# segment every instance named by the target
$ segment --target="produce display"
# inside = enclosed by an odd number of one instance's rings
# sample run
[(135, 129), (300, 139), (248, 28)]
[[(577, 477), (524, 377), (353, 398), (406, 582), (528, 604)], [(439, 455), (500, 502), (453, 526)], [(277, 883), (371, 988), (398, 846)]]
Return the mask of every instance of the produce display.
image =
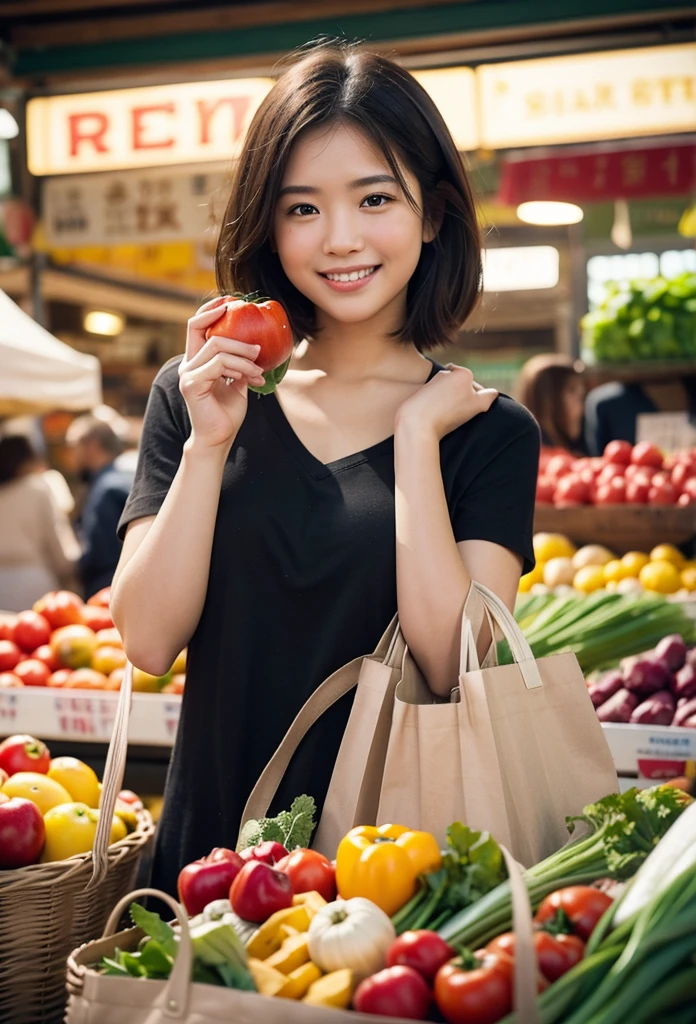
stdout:
[[(643, 652), (647, 645), (659, 643), (666, 636), (677, 634), (688, 644), (696, 642), (696, 623), (686, 613), (682, 605), (656, 593), (613, 593), (603, 590), (586, 595), (570, 592), (563, 595), (546, 594), (522, 596), (516, 604), (515, 616), (536, 658), (567, 651), (575, 653), (581, 667), (586, 674), (598, 669), (614, 667), (623, 658)], [(510, 663), (511, 657), (506, 641), (501, 641), (498, 647), (500, 663)]]
[(519, 592), (523, 594), (564, 594), (572, 590), (585, 594), (600, 590), (623, 593), (650, 591), (686, 599), (696, 594), (696, 561), (688, 561), (678, 548), (668, 543), (657, 544), (649, 553), (641, 551), (630, 551), (620, 557), (602, 545), (590, 544), (578, 548), (563, 534), (538, 533), (534, 536), (535, 568), (520, 579)]
[(606, 297), (598, 309), (585, 315), (580, 323), (583, 329), (583, 348), (592, 362), (632, 362), (637, 360), (690, 359), (696, 357), (696, 273), (685, 272), (670, 281), (662, 277), (608, 285)]
[(596, 679), (588, 680), (589, 693), (601, 721), (609, 723), (625, 723), (696, 728), (696, 648), (688, 649), (680, 635), (664, 636), (654, 649), (623, 660), (619, 668), (599, 675)]
[[(45, 687), (72, 690), (116, 691), (120, 689), (126, 658), (121, 637), (113, 622), (109, 610), (110, 588), (106, 587), (85, 601), (69, 590), (46, 593), (31, 609), (16, 614), (0, 613), (0, 688)], [(185, 682), (186, 651), (182, 651), (166, 675), (155, 677), (134, 667), (133, 674), (133, 691), (182, 694)]]
[(657, 446), (649, 442), (641, 442), (633, 446), (624, 440), (614, 440), (607, 445), (602, 456), (577, 458), (562, 450), (544, 449), (541, 454), (536, 496), (537, 502), (563, 507), (583, 505), (606, 505), (627, 504), (683, 507), (696, 504), (696, 450), (692, 449), (664, 455)]
[[(85, 853), (92, 849), (100, 812), (101, 783), (90, 765), (70, 756), (52, 757), (44, 742), (27, 735), (12, 735), (0, 743), (0, 869), (11, 870), (38, 863), (49, 863)], [(130, 791), (122, 791), (117, 800), (110, 836), (110, 844), (119, 842), (137, 828), (137, 809), (143, 808), (139, 798)]]
[[(188, 915), (194, 951), (193, 981), (257, 992), (260, 997), (298, 1000), (309, 1006), (354, 1010), (371, 1015), (462, 1024), (493, 1024), (514, 1021), (515, 945), (510, 888), (501, 851), (493, 837), (453, 822), (444, 851), (429, 834), (398, 825), (354, 827), (340, 842), (334, 864), (306, 846), (290, 848), (294, 817), (293, 808), (276, 818), (248, 824), (247, 834), (257, 841), (236, 851), (218, 850), (180, 871), (179, 897)], [(693, 1005), (696, 895), (696, 811), (690, 796), (675, 787), (663, 785), (605, 797), (568, 822), (571, 835), (578, 824), (585, 830), (554, 855), (523, 872), (532, 910), (539, 1013), (543, 1024), (657, 1020), (662, 1009)], [(133, 903), (130, 917), (145, 935), (94, 966), (104, 974), (142, 980), (168, 978), (175, 958), (180, 929)], [(294, 808), (311, 836), (313, 800), (300, 796)], [(644, 1015), (641, 1001), (648, 993), (652, 1016)], [(625, 979), (641, 979), (635, 990), (627, 991)]]

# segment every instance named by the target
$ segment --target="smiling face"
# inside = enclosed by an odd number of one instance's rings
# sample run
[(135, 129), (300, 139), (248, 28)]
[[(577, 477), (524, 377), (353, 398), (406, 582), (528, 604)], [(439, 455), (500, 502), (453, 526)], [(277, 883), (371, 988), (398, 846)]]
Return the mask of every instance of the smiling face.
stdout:
[[(422, 243), (431, 237), (420, 213), (415, 210), (394, 177), (383, 155), (355, 128), (339, 125), (310, 130), (293, 147), (281, 186), (274, 219), (274, 243), (284, 271), (291, 283), (315, 305), (317, 327), (339, 324), (373, 325), (386, 333), (398, 329), (405, 319), (407, 287), (419, 260)], [(422, 198), (416, 178), (402, 165), (403, 176), (420, 210)]]

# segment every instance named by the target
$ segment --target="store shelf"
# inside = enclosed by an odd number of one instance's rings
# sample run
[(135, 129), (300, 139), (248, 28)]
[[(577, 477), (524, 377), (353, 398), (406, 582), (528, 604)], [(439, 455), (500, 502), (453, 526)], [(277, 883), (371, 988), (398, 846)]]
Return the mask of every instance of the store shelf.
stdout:
[[(118, 692), (59, 691), (28, 687), (0, 691), (0, 738), (15, 733), (28, 733), (48, 742), (52, 740), (73, 743), (109, 743), (118, 701)], [(181, 697), (176, 695), (134, 694), (129, 723), (129, 744), (165, 748), (173, 746), (181, 707)]]
[(684, 544), (696, 534), (696, 505), (684, 507), (668, 506), (624, 505), (582, 506), (557, 508), (549, 504), (537, 504), (535, 508), (534, 532), (562, 533), (578, 544), (603, 544), (618, 554), (623, 554), (630, 550), (648, 551), (660, 543)]
[(657, 779), (685, 774), (687, 761), (696, 761), (696, 729), (623, 724), (603, 724), (603, 728), (619, 775), (638, 775), (642, 777)]

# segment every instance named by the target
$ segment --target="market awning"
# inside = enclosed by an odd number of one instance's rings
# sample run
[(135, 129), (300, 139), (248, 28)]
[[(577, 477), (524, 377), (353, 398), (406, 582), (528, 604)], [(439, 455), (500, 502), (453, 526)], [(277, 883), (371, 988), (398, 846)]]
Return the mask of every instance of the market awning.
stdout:
[(0, 290), (0, 416), (37, 415), (59, 409), (79, 411), (89, 409), (101, 403), (101, 367), (96, 357), (78, 352), (58, 340), (19, 308), (4, 292)]

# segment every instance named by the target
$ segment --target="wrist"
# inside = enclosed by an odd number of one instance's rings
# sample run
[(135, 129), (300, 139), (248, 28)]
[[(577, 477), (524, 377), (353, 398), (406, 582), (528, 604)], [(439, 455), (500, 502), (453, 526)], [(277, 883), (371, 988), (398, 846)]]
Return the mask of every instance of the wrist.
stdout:
[(193, 432), (184, 444), (183, 451), (184, 462), (195, 461), (196, 465), (207, 464), (220, 469), (224, 466), (233, 443), (233, 438), (223, 443), (214, 445), (208, 444), (196, 438)]
[(434, 424), (428, 422), (420, 415), (411, 414), (404, 410), (399, 410), (395, 422), (395, 446), (406, 447), (411, 451), (414, 447), (433, 448), (438, 448), (440, 439)]

